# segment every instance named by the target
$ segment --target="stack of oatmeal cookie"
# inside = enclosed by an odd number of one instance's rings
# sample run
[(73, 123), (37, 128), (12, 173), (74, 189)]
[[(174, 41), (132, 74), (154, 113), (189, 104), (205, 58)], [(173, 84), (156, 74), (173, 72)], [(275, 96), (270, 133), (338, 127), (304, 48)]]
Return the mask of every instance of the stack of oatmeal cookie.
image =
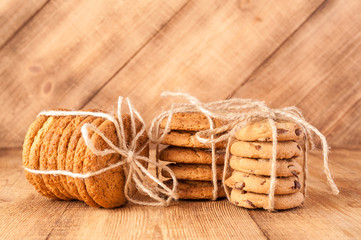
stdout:
[[(171, 119), (170, 128), (171, 131), (164, 137), (162, 144), (170, 145), (159, 153), (159, 159), (163, 161), (171, 162), (169, 166), (174, 173), (178, 181), (177, 193), (180, 199), (212, 199), (213, 184), (212, 179), (212, 155), (211, 146), (203, 144), (196, 139), (195, 134), (199, 131), (209, 129), (210, 125), (208, 120), (202, 113), (175, 113)], [(221, 183), (224, 161), (224, 157), (226, 142), (220, 142), (215, 145), (216, 149), (217, 178), (218, 182), (218, 197), (225, 197), (225, 193)], [(217, 120), (213, 120), (215, 127), (221, 126), (222, 122)], [(161, 124), (161, 128), (166, 128), (167, 119), (164, 119)], [(165, 177), (171, 177), (165, 171), (161, 174)]]
[[(23, 147), (23, 161), (24, 167), (34, 170), (63, 170), (74, 173), (79, 173), (83, 174), (97, 171), (120, 161), (121, 156), (117, 154), (110, 154), (103, 156), (96, 155), (88, 148), (82, 135), (81, 129), (84, 124), (91, 124), (101, 132), (114, 144), (118, 144), (118, 141), (124, 141), (128, 144), (132, 141), (131, 131), (131, 121), (129, 115), (123, 115), (124, 129), (124, 135), (125, 139), (117, 139), (116, 130), (114, 124), (110, 121), (100, 117), (90, 116), (76, 116), (70, 115), (70, 110), (68, 116), (51, 116), (39, 115), (31, 125), (26, 135)], [(37, 174), (26, 172), (26, 177), (39, 193), (49, 198), (66, 200), (77, 199), (84, 202), (90, 206), (95, 207), (113, 208), (125, 204), (126, 200), (124, 192), (125, 176), (123, 168), (124, 167), (120, 166), (95, 176), (83, 179), (62, 175), (53, 175)], [(93, 130), (89, 130), (90, 141), (97, 150), (103, 150), (109, 147), (100, 135), (96, 134)], [(145, 134), (138, 139), (138, 148), (145, 145), (148, 138)], [(148, 144), (140, 154), (142, 156), (148, 156), (149, 152)], [(141, 123), (136, 119), (136, 131), (140, 131)]]
[[(232, 155), (230, 161), (230, 166), (233, 170), (232, 175), (226, 180), (225, 184), (232, 189), (231, 194), (231, 201), (233, 204), (247, 208), (261, 208), (268, 209), (269, 205), (269, 200), (268, 195), (270, 187), (271, 164), (272, 152), (272, 131), (268, 120), (249, 123), (246, 127), (238, 131), (235, 135), (236, 140), (232, 145), (230, 150)], [(277, 150), (276, 179), (274, 209), (287, 209), (296, 207), (302, 204), (304, 200), (304, 196), (301, 191), (303, 187), (303, 151), (299, 143), (303, 138), (303, 132), (296, 123), (276, 121), (278, 139)]]

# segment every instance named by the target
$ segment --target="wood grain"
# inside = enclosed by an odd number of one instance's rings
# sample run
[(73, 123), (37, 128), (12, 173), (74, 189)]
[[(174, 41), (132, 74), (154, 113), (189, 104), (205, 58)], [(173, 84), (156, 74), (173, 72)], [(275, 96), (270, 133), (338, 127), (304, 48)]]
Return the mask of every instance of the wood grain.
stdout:
[(21, 167), (21, 150), (1, 150), (0, 155), (0, 239), (139, 239), (291, 239), (358, 239), (361, 233), (359, 226), (361, 219), (361, 206), (359, 202), (361, 195), (361, 188), (359, 184), (359, 177), (361, 173), (361, 151), (341, 150), (334, 150), (330, 156), (331, 167), (336, 183), (340, 189), (340, 196), (331, 195), (322, 170), (321, 152), (313, 152), (310, 156), (310, 172), (308, 197), (304, 206), (292, 210), (273, 213), (261, 210), (248, 210), (234, 206), (226, 200), (216, 201), (181, 201), (176, 205), (168, 207), (146, 207), (130, 205), (113, 210), (92, 208), (81, 202), (73, 201), (68, 202), (51, 200), (39, 195), (26, 180)]
[(317, 14), (313, 15), (270, 59), (249, 77), (245, 83), (240, 84), (232, 96), (249, 98), (258, 95), (260, 99), (264, 100), (274, 107), (281, 107), (291, 105), (295, 105), (302, 109), (306, 118), (329, 137), (329, 141), (332, 146), (359, 149), (361, 145), (360, 132), (360, 117), (361, 81), (360, 77), (361, 71), (360, 67), (361, 61), (361, 25), (348, 23), (361, 21), (361, 16), (359, 12), (361, 8), (361, 1), (355, 1), (345, 4), (341, 1), (328, 1)]
[[(224, 5), (217, 1), (196, 1), (189, 4), (164, 28), (157, 35), (130, 63), (120, 71), (85, 107), (110, 106), (115, 102), (118, 95), (126, 95), (130, 97), (148, 122), (160, 112), (162, 108), (168, 108), (170, 100), (163, 101), (159, 96), (161, 92), (166, 90), (187, 92), (194, 95), (204, 101), (218, 100), (227, 98), (237, 86), (245, 80), (249, 74), (271, 54), (321, 5), (322, 1), (310, 1), (306, 3), (302, 1), (252, 1), (248, 4), (238, 1), (227, 1)], [(277, 24), (282, 22), (282, 28)], [(257, 94), (252, 97), (257, 98)]]
[(42, 10), (42, 8), (46, 5), (48, 1), (44, 0), (4, 0), (0, 2), (0, 49), (7, 44), (7, 42), (11, 40), (22, 28), (24, 26), (35, 16), (36, 16), (38, 12)]
[(0, 97), (1, 104), (0, 109), (3, 114), (0, 115), (0, 135), (1, 147), (15, 147), (21, 145), (27, 128), (39, 111), (45, 109), (62, 107), (79, 109), (98, 91), (109, 81), (122, 65), (126, 64), (162, 27), (187, 1), (120, 1), (116, 0), (98, 1), (62, 1), (51, 1), (0, 51), (0, 86), (2, 90)]
[[(338, 0), (293, 1), (281, 0), (198, 0), (143, 0), (130, 1), (108, 0), (102, 1), (38, 0), (6, 0), (0, 2), (0, 169), (0, 239), (245, 239), (360, 239), (361, 205), (361, 188), (359, 183), (361, 172), (361, 138), (361, 78), (361, 2), (357, 0), (344, 1)], [(91, 108), (114, 110), (118, 95), (129, 96), (148, 123), (157, 114), (175, 100), (161, 99), (159, 94), (165, 90), (190, 92), (204, 102), (232, 97), (253, 98), (264, 100), (273, 107), (295, 105), (301, 108), (307, 119), (324, 133), (333, 148), (330, 158), (332, 172), (341, 192), (339, 196), (331, 195), (322, 171), (322, 163), (319, 152), (312, 152), (310, 162), (309, 194), (304, 206), (293, 210), (274, 213), (258, 210), (247, 210), (233, 206), (227, 201), (181, 201), (176, 205), (165, 208), (128, 205), (122, 208), (109, 210), (91, 208), (80, 202), (53, 201), (40, 196), (26, 180), (21, 165), (21, 145), (27, 128), (41, 110), (61, 107), (70, 109)]]

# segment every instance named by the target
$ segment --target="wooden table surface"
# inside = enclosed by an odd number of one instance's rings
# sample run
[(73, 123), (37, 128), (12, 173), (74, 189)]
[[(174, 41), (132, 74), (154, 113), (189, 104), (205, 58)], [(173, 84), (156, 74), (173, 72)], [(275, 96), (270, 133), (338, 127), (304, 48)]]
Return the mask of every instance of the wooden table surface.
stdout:
[(361, 151), (335, 150), (331, 153), (332, 171), (336, 182), (341, 192), (338, 197), (331, 195), (322, 170), (322, 161), (319, 152), (310, 153), (310, 172), (308, 196), (303, 206), (296, 209), (272, 213), (262, 210), (248, 210), (234, 206), (226, 200), (212, 201), (180, 201), (169, 207), (148, 207), (129, 205), (116, 209), (100, 209), (92, 208), (81, 202), (73, 201), (69, 202), (52, 200), (40, 196), (26, 180), (21, 164), (21, 150), (3, 150), (1, 154), (0, 169), (0, 239), (174, 239), (224, 239), (228, 238), (239, 239), (361, 239), (361, 187), (360, 182), (361, 168)]
[[(0, 239), (100, 239), (127, 238), (143, 239), (250, 238), (349, 239), (361, 238), (360, 167), (361, 142), (361, 0), (355, 0), (291, 0), (103, 0), (2, 0), (0, 6)], [(294, 210), (275, 213), (237, 208), (225, 201), (184, 201), (167, 208), (128, 206), (114, 210), (94, 209), (79, 202), (52, 201), (41, 197), (25, 179), (21, 166), (21, 147), (27, 129), (40, 110), (56, 108), (82, 109), (97, 108), (109, 111), (115, 110), (117, 96), (128, 96), (148, 123), (172, 102), (159, 97), (164, 90), (187, 92), (206, 102), (234, 97), (259, 99), (274, 107), (297, 106), (302, 110), (307, 120), (324, 133), (332, 149), (330, 166), (341, 193), (338, 197), (330, 195), (323, 173), (321, 160), (318, 153), (311, 154), (309, 195), (304, 206)]]

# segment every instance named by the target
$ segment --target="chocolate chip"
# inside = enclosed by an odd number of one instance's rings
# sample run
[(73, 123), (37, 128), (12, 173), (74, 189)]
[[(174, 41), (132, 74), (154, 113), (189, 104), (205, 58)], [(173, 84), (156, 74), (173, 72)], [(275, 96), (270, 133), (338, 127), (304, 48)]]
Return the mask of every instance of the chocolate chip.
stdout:
[(251, 207), (256, 208), (256, 207), (250, 200), (246, 200), (246, 201)]
[(300, 151), (301, 149), (301, 148), (298, 144), (297, 147)]
[(284, 129), (277, 129), (277, 134), (283, 134), (288, 132), (288, 130)]
[(239, 205), (239, 202), (238, 201), (234, 201), (235, 206), (236, 205)]
[(302, 132), (298, 127), (295, 131), (296, 136), (300, 136)]
[(261, 183), (260, 184), (260, 185), (264, 185), (266, 182), (266, 180), (265, 180)]
[(258, 151), (262, 149), (261, 145), (255, 145), (255, 149), (258, 150)]
[(293, 170), (292, 172), (291, 170), (292, 175), (298, 178), (297, 172)]
[(296, 180), (295, 179), (293, 189), (300, 189), (301, 187), (300, 183)]
[(287, 166), (289, 167), (287, 168), (294, 167), (294, 166), (295, 165), (291, 164)]
[(245, 187), (245, 183), (243, 182), (238, 182), (236, 183), (235, 184), (235, 189), (241, 190)]

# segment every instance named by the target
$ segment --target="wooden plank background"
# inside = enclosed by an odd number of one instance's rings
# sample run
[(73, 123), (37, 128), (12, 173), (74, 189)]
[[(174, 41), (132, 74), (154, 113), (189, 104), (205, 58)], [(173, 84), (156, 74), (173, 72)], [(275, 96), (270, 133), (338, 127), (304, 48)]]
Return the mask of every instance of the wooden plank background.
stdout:
[[(360, 199), (361, 191), (358, 183), (360, 174), (361, 118), (361, 0), (321, 0), (225, 0), (103, 0), (5, 0), (0, 2), (0, 191), (0, 235), (9, 238), (61, 238), (71, 233), (74, 238), (91, 238), (94, 230), (103, 238), (123, 237), (170, 238), (248, 237), (255, 238), (304, 238), (304, 227), (311, 229), (318, 223), (317, 231), (308, 233), (307, 238), (359, 238), (360, 205), (356, 199)], [(335, 153), (331, 157), (332, 167), (343, 194), (339, 200), (329, 195), (322, 174), (312, 169), (310, 197), (304, 208), (272, 215), (262, 211), (248, 211), (233, 207), (225, 201), (213, 202), (186, 202), (166, 210), (133, 206), (118, 210), (96, 210), (88, 208), (81, 203), (49, 201), (37, 195), (25, 179), (21, 170), (20, 149), (27, 129), (40, 110), (56, 108), (82, 109), (98, 108), (110, 111), (115, 110), (117, 96), (129, 96), (148, 123), (171, 103), (159, 97), (164, 90), (188, 92), (205, 102), (235, 97), (265, 100), (271, 107), (297, 106), (302, 110), (307, 120), (324, 133)], [(136, 221), (143, 221), (137, 232), (131, 231)], [(321, 167), (318, 157), (314, 156), (315, 167)], [(158, 225), (155, 222), (168, 222), (175, 225)], [(196, 216), (191, 215), (197, 209), (201, 209)], [(285, 228), (293, 220), (296, 225)], [(187, 229), (189, 224), (195, 224), (191, 230)], [(99, 219), (97, 223), (88, 220)], [(201, 212), (208, 211), (211, 215)]]
[(61, 107), (73, 109), (90, 108), (113, 109), (119, 95), (130, 97), (148, 122), (166, 105), (159, 96), (162, 91), (167, 90), (188, 92), (205, 101), (235, 97), (250, 98), (266, 100), (269, 105), (276, 107), (295, 105), (301, 108), (308, 120), (326, 134), (332, 146), (357, 150), (361, 145), (360, 99), (361, 27), (360, 1), (304, 1), (265, 1), (259, 0), (237, 1), (163, 1), (123, 1), (117, 0), (95, 1), (26, 1), (18, 0), (0, 2), (0, 48), (1, 110), (0, 148), (20, 147), (27, 128), (40, 110)]

